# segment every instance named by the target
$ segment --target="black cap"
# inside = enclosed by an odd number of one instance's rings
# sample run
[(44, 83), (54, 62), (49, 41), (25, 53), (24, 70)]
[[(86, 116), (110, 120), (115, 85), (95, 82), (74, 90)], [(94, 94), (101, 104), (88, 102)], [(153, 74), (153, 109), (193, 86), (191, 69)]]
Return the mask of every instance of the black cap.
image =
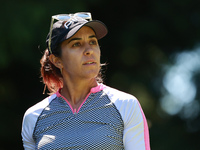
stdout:
[[(87, 20), (80, 17), (74, 17), (67, 21), (58, 21), (54, 23), (52, 29), (51, 42), (50, 46), (51, 50), (48, 50), (53, 53), (59, 44), (68, 39), (78, 32), (83, 26), (87, 26), (93, 29), (95, 33), (98, 40), (102, 38), (106, 35), (108, 31), (106, 25), (102, 22), (97, 20), (87, 21)], [(46, 42), (48, 49), (49, 49), (49, 33), (47, 37)]]

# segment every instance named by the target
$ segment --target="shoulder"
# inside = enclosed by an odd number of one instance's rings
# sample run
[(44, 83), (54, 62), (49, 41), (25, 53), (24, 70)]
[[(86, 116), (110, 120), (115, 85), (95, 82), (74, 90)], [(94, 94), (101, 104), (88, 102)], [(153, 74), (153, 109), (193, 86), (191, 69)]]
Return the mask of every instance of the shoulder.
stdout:
[(25, 113), (25, 116), (34, 115), (39, 115), (44, 108), (49, 105), (49, 104), (56, 96), (56, 94), (54, 94), (44, 99), (28, 109)]
[(140, 104), (136, 97), (134, 96), (107, 86), (102, 90), (107, 94), (107, 95), (113, 104), (114, 103), (120, 114), (124, 122), (124, 134), (123, 141), (126, 149), (136, 150), (141, 149), (150, 149), (149, 142), (149, 135), (147, 121)]
[(54, 94), (46, 98), (40, 102), (29, 108), (25, 113), (23, 118), (22, 127), (21, 136), (22, 134), (23, 145), (25, 149), (34, 149), (34, 146), (33, 133), (35, 126), (36, 123), (38, 118), (45, 107), (49, 105), (49, 104), (56, 96), (56, 94)]
[(109, 86), (105, 86), (104, 90), (103, 90), (107, 95), (111, 101), (117, 105), (119, 104), (120, 105), (124, 105), (131, 104), (139, 102), (138, 101), (136, 97), (132, 95), (121, 91), (110, 87)]
[(23, 119), (22, 128), (22, 136), (25, 132), (26, 133), (32, 134), (33, 130), (34, 130), (35, 124), (39, 116), (45, 107), (49, 105), (49, 104), (56, 96), (56, 94), (54, 94), (50, 96), (39, 102), (33, 106), (28, 109), (27, 110), (24, 115)]
[(111, 101), (116, 107), (120, 113), (123, 120), (126, 126), (126, 123), (130, 122), (133, 118), (137, 118), (138, 121), (140, 121), (144, 118), (142, 117), (143, 111), (141, 107), (139, 102), (136, 97), (132, 95), (121, 91), (110, 87), (106, 86), (103, 91), (107, 94), (108, 97)]

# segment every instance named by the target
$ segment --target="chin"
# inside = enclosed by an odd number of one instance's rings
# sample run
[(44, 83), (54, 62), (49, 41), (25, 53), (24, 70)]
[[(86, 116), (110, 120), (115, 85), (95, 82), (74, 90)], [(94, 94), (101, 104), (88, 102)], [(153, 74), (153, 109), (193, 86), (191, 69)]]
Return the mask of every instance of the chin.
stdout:
[(85, 77), (89, 79), (90, 77), (90, 79), (95, 78), (98, 76), (99, 71), (89, 71), (91, 72), (87, 72), (85, 76)]

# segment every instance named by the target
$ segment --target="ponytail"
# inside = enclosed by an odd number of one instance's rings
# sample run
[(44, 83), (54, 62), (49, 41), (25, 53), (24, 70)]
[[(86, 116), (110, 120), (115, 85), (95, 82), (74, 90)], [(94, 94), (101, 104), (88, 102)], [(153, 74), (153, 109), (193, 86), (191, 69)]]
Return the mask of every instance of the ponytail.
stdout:
[[(41, 76), (43, 80), (44, 85), (45, 83), (45, 88), (47, 85), (47, 87), (50, 92), (50, 94), (52, 94), (58, 91), (58, 89), (63, 87), (63, 80), (62, 75), (59, 68), (57, 68), (54, 64), (53, 65), (49, 59), (49, 53), (48, 49), (46, 49), (43, 56), (40, 61), (41, 67)], [(45, 92), (45, 89), (44, 90)]]

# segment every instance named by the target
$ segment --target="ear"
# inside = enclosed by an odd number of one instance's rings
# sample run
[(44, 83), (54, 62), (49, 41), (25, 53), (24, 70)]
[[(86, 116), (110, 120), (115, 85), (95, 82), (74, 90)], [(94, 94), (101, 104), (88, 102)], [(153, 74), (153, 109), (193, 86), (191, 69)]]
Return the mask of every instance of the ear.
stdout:
[(54, 56), (56, 55), (51, 54), (49, 57), (49, 59), (51, 62), (52, 63), (58, 68), (61, 69), (63, 68), (62, 60), (58, 57)]

